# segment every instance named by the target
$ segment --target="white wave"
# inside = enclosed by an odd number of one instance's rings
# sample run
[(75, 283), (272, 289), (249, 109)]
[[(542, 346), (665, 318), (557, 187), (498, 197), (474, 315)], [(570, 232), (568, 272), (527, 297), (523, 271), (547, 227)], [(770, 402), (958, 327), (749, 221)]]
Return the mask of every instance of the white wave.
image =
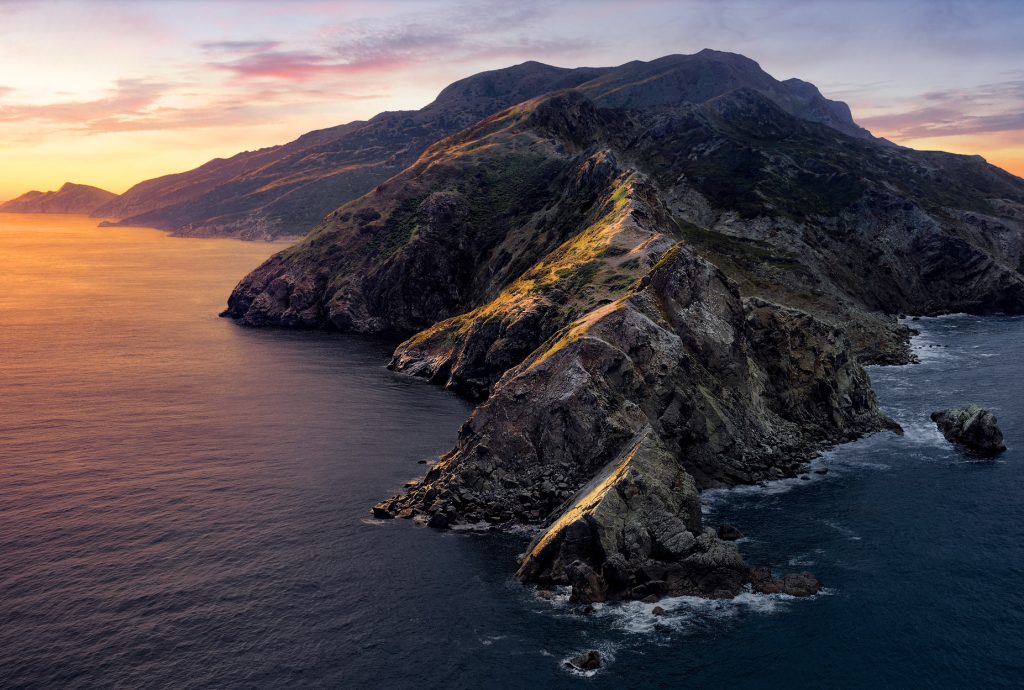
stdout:
[(849, 540), (854, 541), (861, 541), (862, 537), (856, 534), (853, 530), (846, 526), (827, 519), (824, 524), (843, 535)]
[(944, 446), (948, 444), (936, 425), (928, 416), (918, 416), (911, 420), (900, 420), (904, 430), (904, 441), (913, 445), (928, 446)]
[[(635, 601), (594, 605), (593, 619), (635, 635), (648, 635), (661, 632), (689, 632), (732, 619), (745, 614), (770, 615), (784, 610), (802, 599), (784, 594), (761, 594), (752, 592), (749, 587), (732, 599), (710, 599), (686, 596), (665, 598), (654, 604)], [(653, 612), (655, 607), (661, 607), (665, 613), (656, 617)], [(818, 596), (830, 593), (824, 590)], [(816, 597), (801, 598), (810, 601)]]
[(788, 565), (794, 567), (807, 567), (815, 565), (817, 562), (815, 557), (823, 554), (824, 553), (823, 549), (815, 549), (812, 551), (799, 554), (788, 559)]
[[(702, 512), (706, 513), (711, 511), (718, 505), (726, 501), (739, 498), (761, 497), (777, 495), (786, 493), (799, 486), (810, 483), (809, 480), (802, 480), (798, 477), (778, 479), (750, 485), (738, 485), (733, 487), (710, 489), (703, 491), (701, 495), (702, 503)], [(811, 473), (811, 480), (822, 477)]]
[(455, 531), (478, 532), (491, 531), (493, 526), (489, 523), (485, 521), (480, 521), (473, 523), (458, 523), (450, 526), (451, 531)]

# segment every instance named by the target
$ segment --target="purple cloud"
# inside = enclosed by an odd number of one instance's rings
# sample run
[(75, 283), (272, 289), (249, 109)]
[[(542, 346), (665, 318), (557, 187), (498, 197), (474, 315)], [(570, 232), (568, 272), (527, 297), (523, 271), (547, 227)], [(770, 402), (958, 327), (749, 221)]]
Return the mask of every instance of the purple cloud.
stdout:
[(278, 41), (268, 40), (227, 40), (229, 41), (206, 42), (200, 43), (199, 47), (205, 51), (220, 53), (245, 53), (274, 50), (281, 45)]
[(864, 126), (896, 140), (992, 133), (1024, 130), (1024, 78), (1014, 78), (1006, 81), (981, 85), (973, 88), (936, 91), (923, 94), (910, 103), (909, 110), (863, 118), (858, 121)]
[(230, 71), (239, 79), (276, 79), (294, 82), (307, 81), (319, 75), (385, 74), (419, 64), (442, 62), (470, 62), (488, 58), (531, 59), (538, 54), (571, 54), (594, 45), (588, 38), (565, 39), (542, 32), (543, 38), (529, 31), (529, 25), (544, 19), (550, 10), (537, 3), (507, 3), (491, 2), (471, 9), (461, 5), (443, 13), (433, 12), (410, 16), (384, 24), (378, 21), (349, 23), (343, 27), (326, 31), (327, 38), (323, 44), (313, 49), (284, 50), (280, 44), (269, 41), (243, 41), (203, 44), (204, 48), (244, 53), (233, 59), (219, 60), (208, 63), (212, 68)]

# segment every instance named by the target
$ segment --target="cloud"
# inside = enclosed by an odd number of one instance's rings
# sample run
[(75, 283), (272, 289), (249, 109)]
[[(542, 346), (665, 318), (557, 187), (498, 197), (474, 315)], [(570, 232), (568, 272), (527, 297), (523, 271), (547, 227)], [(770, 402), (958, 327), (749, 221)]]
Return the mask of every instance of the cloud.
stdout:
[(46, 104), (28, 104), (0, 105), (0, 122), (9, 122), (30, 120), (79, 125), (87, 129), (91, 123), (141, 112), (155, 103), (166, 89), (166, 84), (135, 79), (122, 79), (117, 81), (112, 94), (104, 98), (87, 101), (69, 101)]
[(922, 94), (903, 105), (901, 110), (859, 119), (860, 124), (881, 135), (898, 140), (997, 133), (1024, 130), (1024, 75), (1017, 73), (1007, 80), (968, 88), (934, 91)]
[(271, 40), (230, 40), (228, 41), (206, 42), (198, 44), (201, 49), (208, 52), (217, 53), (246, 53), (272, 50), (280, 46), (280, 42)]
[(243, 41), (203, 44), (204, 49), (244, 53), (235, 57), (210, 61), (207, 66), (232, 73), (238, 81), (267, 78), (300, 83), (321, 75), (387, 74), (421, 64), (471, 62), (490, 58), (531, 59), (537, 55), (570, 54), (594, 46), (588, 38), (568, 39), (542, 31), (531, 30), (546, 18), (550, 10), (535, 2), (510, 3), (488, 2), (471, 5), (460, 4), (446, 10), (420, 14), (404, 13), (402, 17), (385, 21), (356, 21), (325, 29), (319, 46), (285, 50), (280, 43), (268, 41)]
[(403, 67), (406, 63), (380, 61), (367, 63), (332, 60), (330, 56), (298, 51), (265, 51), (252, 54), (229, 62), (213, 63), (213, 67), (230, 71), (240, 78), (269, 78), (300, 82), (305, 81), (317, 75), (328, 74), (342, 75), (369, 72), (380, 72)]
[(329, 89), (268, 85), (219, 96), (210, 100), (186, 101), (195, 104), (187, 107), (173, 107), (162, 104), (174, 95), (179, 85), (162, 82), (125, 79), (117, 82), (108, 96), (88, 101), (72, 100), (43, 104), (0, 105), (0, 125), (11, 123), (41, 123), (50, 127), (36, 127), (34, 133), (20, 139), (26, 141), (47, 137), (52, 128), (85, 134), (137, 131), (174, 130), (249, 124), (263, 124), (274, 117), (273, 111), (284, 108), (291, 113), (303, 105), (384, 98), (380, 92), (360, 94)]

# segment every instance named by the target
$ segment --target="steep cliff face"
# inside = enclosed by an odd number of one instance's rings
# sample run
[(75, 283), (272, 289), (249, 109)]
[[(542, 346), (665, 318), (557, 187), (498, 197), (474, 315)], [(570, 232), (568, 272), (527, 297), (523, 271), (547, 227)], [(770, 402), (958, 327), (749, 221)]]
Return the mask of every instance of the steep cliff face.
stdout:
[[(808, 315), (759, 300), (743, 302), (735, 285), (713, 266), (680, 244), (673, 248), (628, 296), (592, 311), (557, 334), (504, 376), (461, 431), (458, 446), (428, 473), (424, 483), (377, 507), (378, 513), (419, 515), (436, 525), (477, 522), (535, 524), (557, 515), (520, 570), (526, 579), (574, 584), (570, 566), (579, 560), (601, 579), (606, 597), (649, 592), (648, 580), (668, 581), (662, 594), (734, 593), (746, 582), (746, 567), (735, 552), (701, 530), (698, 489), (793, 476), (821, 447), (893, 425), (880, 415), (865, 372), (855, 362), (843, 334)], [(733, 575), (720, 580), (722, 567)]]
[(714, 56), (716, 73), (708, 82), (685, 59), (606, 73), (577, 88), (525, 101), (433, 145), (415, 164), (366, 195), (336, 210), (302, 242), (271, 259), (237, 286), (226, 313), (244, 324), (412, 333), (396, 350), (391, 367), (449, 386), (481, 404), (461, 431), (458, 445), (415, 487), (374, 507), (377, 517), (416, 517), (435, 527), (482, 522), (546, 527), (519, 570), (524, 580), (572, 585), (577, 601), (682, 593), (726, 597), (749, 583), (757, 591), (816, 592), (817, 581), (803, 576), (779, 579), (746, 565), (736, 549), (700, 524), (698, 491), (794, 475), (821, 448), (893, 425), (880, 414), (861, 362), (908, 362), (908, 329), (897, 324), (896, 313), (1024, 311), (1024, 182), (975, 158), (904, 150), (850, 129), (842, 108), (816, 100), (805, 84), (769, 81), (725, 91), (712, 86), (752, 68), (744, 61)]
[(0, 212), (15, 213), (89, 214), (95, 209), (112, 199), (117, 198), (115, 194), (93, 186), (75, 184), (67, 182), (57, 191), (40, 192), (32, 191), (0, 205)]

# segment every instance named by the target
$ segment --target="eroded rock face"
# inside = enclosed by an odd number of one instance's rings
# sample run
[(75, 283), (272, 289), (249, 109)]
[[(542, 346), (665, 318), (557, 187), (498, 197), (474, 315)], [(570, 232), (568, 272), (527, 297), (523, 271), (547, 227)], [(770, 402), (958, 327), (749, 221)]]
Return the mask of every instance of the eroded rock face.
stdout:
[(521, 565), (519, 576), (529, 581), (572, 585), (576, 602), (685, 593), (719, 598), (734, 595), (753, 579), (736, 546), (701, 525), (698, 490), (794, 475), (820, 446), (893, 425), (880, 415), (865, 372), (853, 359), (842, 333), (800, 312), (757, 300), (742, 301), (736, 286), (716, 268), (678, 244), (629, 296), (598, 308), (567, 327), (504, 376), (460, 432), (459, 445), (428, 473), (424, 483), (376, 507), (392, 513), (411, 510), (430, 520), (442, 513), (449, 522), (549, 524)]
[(961, 445), (977, 454), (985, 456), (994, 455), (1006, 450), (1002, 433), (998, 426), (996, 418), (992, 412), (973, 404), (962, 408), (948, 409), (932, 413), (931, 418), (949, 442)]

